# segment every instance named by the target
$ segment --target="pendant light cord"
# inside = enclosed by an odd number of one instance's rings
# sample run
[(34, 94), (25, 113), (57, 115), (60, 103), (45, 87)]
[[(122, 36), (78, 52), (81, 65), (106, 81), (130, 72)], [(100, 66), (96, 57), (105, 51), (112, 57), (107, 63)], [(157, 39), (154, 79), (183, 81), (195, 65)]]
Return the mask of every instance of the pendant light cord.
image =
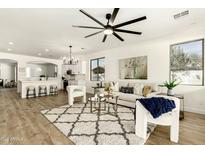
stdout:
[(70, 64), (72, 60), (71, 57), (71, 50), (72, 46), (68, 46), (70, 47)]

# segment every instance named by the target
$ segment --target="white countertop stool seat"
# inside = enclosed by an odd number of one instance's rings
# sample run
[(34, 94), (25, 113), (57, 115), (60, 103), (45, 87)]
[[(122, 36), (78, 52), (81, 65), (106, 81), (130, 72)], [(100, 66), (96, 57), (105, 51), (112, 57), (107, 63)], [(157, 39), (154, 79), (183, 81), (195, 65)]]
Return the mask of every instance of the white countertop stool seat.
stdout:
[(29, 86), (27, 87), (26, 88), (26, 98), (28, 99), (30, 96), (35, 97), (36, 97), (36, 90), (35, 86)]
[(50, 88), (49, 95), (57, 95), (58, 93), (58, 86), (55, 84), (51, 85), (50, 84)]
[(47, 94), (47, 86), (45, 85), (39, 85), (38, 94), (38, 96), (46, 96)]

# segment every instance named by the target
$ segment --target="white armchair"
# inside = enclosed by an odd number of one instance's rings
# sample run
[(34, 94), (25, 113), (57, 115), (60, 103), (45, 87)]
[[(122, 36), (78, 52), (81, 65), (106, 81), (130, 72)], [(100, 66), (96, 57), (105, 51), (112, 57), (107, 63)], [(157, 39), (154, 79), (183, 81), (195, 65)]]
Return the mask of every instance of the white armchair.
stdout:
[(167, 96), (162, 96), (159, 95), (154, 97), (164, 97), (168, 99), (174, 100), (176, 107), (175, 109), (174, 109), (170, 112), (163, 114), (159, 117), (155, 119), (152, 116), (144, 107), (141, 103), (137, 101), (136, 104), (136, 119), (135, 134), (140, 137), (144, 139), (146, 139), (147, 133), (147, 124), (148, 122), (151, 123), (158, 125), (162, 125), (169, 126), (171, 127), (170, 132), (170, 137), (171, 141), (178, 143), (179, 133), (179, 119), (180, 105), (180, 101), (178, 98)]
[(68, 103), (69, 105), (73, 105), (74, 101), (74, 98), (77, 97), (83, 97), (83, 100), (82, 100), (85, 104), (86, 102), (86, 87), (84, 86), (77, 85), (73, 85), (71, 86), (67, 86), (68, 98)]

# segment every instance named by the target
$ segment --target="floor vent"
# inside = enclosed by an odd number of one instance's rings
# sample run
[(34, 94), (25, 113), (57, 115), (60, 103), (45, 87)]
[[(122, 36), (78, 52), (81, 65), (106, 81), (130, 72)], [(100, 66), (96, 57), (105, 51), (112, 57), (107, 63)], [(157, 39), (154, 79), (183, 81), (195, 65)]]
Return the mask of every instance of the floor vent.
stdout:
[(189, 14), (189, 10), (187, 10), (182, 12), (181, 12), (177, 14), (176, 14), (173, 16), (175, 20), (188, 15)]

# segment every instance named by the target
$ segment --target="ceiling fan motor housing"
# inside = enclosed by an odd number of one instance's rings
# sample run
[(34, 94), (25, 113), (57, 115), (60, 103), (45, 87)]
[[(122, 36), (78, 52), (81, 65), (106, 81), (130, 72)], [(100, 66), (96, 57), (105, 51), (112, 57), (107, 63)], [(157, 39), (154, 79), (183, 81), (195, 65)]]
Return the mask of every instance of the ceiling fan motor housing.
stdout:
[(104, 34), (107, 34), (108, 35), (112, 34), (114, 30), (112, 26), (108, 25), (105, 26)]

